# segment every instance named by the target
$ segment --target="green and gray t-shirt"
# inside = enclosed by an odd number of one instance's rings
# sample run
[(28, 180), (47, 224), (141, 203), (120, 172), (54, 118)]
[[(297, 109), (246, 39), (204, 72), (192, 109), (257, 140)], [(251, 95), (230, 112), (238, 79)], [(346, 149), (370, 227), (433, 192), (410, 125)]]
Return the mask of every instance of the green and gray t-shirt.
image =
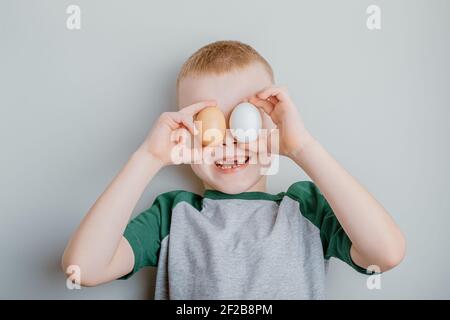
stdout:
[(129, 277), (143, 267), (150, 266), (157, 267), (155, 299), (324, 299), (327, 260), (331, 257), (339, 258), (361, 273), (367, 272), (352, 261), (350, 254), (351, 241), (345, 233), (324, 197), (312, 182), (302, 181), (294, 184), (285, 192), (274, 195), (262, 192), (248, 192), (232, 195), (213, 190), (206, 190), (203, 196), (185, 191), (172, 191), (158, 196), (152, 206), (129, 222), (124, 233), (134, 252), (135, 262), (133, 271), (123, 278)]

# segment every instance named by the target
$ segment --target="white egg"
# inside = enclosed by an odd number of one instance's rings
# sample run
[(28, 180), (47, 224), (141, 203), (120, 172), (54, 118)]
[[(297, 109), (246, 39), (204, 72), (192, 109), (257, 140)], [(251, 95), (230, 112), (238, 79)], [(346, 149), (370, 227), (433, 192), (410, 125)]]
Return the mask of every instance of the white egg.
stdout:
[(261, 115), (259, 109), (252, 104), (247, 102), (245, 102), (236, 106), (231, 114), (229, 122), (231, 132), (235, 139), (240, 143), (246, 143), (251, 142), (257, 140), (259, 131), (261, 129), (262, 123)]

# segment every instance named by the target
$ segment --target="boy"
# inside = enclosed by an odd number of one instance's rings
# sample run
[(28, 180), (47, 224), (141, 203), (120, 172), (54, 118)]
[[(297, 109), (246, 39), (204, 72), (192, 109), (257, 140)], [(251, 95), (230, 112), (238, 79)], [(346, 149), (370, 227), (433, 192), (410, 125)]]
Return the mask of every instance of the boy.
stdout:
[[(401, 262), (405, 252), (405, 241), (401, 232), (382, 206), (330, 156), (305, 128), (296, 107), (285, 88), (274, 86), (272, 69), (266, 60), (248, 45), (235, 41), (218, 41), (200, 49), (183, 64), (177, 83), (179, 111), (163, 113), (143, 143), (93, 206), (83, 220), (67, 246), (62, 261), (63, 270), (74, 264), (81, 268), (81, 284), (89, 287), (120, 278), (126, 278), (146, 266), (157, 267), (155, 299), (319, 299), (324, 297), (326, 261), (333, 256), (342, 260), (358, 271), (365, 273), (368, 267), (374, 265), (381, 271), (389, 270)], [(314, 182), (297, 182), (278, 195), (266, 194), (266, 177), (261, 174), (263, 167), (257, 160), (259, 151), (250, 145), (238, 144), (228, 131), (222, 145), (202, 148), (202, 152), (214, 148), (213, 163), (191, 163), (192, 170), (202, 181), (206, 190), (203, 196), (184, 191), (172, 191), (159, 196), (150, 208), (129, 222), (132, 212), (146, 185), (162, 167), (173, 164), (171, 150), (187, 141), (179, 137), (196, 137), (195, 115), (205, 107), (216, 106), (222, 110), (227, 121), (233, 108), (242, 101), (250, 102), (261, 110), (263, 128), (279, 130), (279, 154), (291, 158)]]

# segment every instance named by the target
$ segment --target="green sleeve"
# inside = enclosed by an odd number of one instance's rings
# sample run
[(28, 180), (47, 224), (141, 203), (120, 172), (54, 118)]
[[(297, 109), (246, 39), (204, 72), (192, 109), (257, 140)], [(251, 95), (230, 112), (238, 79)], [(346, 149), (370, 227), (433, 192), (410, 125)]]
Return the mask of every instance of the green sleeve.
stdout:
[(287, 196), (299, 202), (301, 214), (312, 223), (320, 230), (320, 234), (325, 260), (333, 257), (337, 258), (345, 262), (358, 272), (367, 274), (367, 270), (355, 264), (351, 258), (350, 251), (352, 243), (340, 224), (327, 201), (315, 184), (309, 181), (302, 181), (294, 184), (287, 190)]
[(173, 191), (158, 196), (150, 208), (142, 212), (129, 222), (124, 232), (124, 236), (130, 244), (134, 254), (134, 267), (131, 272), (119, 279), (126, 279), (142, 268), (150, 266), (156, 267), (158, 263), (159, 253), (162, 240), (169, 234), (172, 209), (174, 200), (179, 191)]

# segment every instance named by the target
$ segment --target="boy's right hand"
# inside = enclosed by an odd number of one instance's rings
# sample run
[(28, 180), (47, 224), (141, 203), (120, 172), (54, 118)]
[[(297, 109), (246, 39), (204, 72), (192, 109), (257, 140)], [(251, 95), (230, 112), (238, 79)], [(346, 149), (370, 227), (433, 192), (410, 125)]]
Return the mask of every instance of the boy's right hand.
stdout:
[(194, 124), (194, 116), (205, 107), (216, 106), (217, 102), (213, 100), (209, 100), (207, 101), (202, 101), (182, 108), (177, 112), (166, 112), (162, 113), (154, 125), (152, 129), (139, 149), (144, 150), (161, 162), (162, 165), (166, 165), (173, 164), (172, 152), (178, 145), (186, 143), (186, 136), (192, 135), (191, 137), (199, 136)]

